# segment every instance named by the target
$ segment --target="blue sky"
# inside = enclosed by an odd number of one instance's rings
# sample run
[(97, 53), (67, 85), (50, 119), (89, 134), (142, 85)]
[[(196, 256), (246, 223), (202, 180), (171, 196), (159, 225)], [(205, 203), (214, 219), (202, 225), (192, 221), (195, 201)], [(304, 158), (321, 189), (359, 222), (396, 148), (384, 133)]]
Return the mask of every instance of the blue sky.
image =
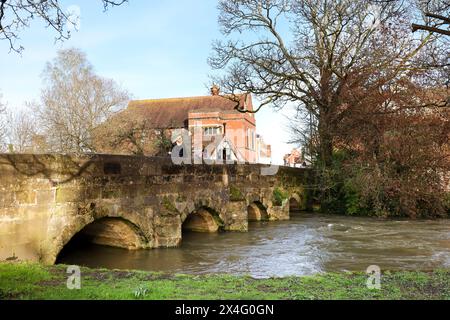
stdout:
[[(209, 0), (130, 0), (128, 4), (112, 9), (103, 14), (101, 0), (88, 0), (61, 1), (64, 8), (68, 8), (74, 5), (78, 6), (81, 19), (80, 30), (74, 33), (69, 41), (55, 43), (55, 33), (36, 20), (31, 24), (32, 28), (22, 31), (20, 43), (26, 48), (22, 55), (8, 53), (9, 49), (7, 42), (0, 42), (0, 92), (10, 108), (22, 108), (25, 101), (39, 100), (41, 81), (40, 75), (46, 62), (54, 58), (57, 50), (69, 47), (77, 47), (86, 52), (89, 60), (101, 76), (112, 78), (131, 93), (134, 99), (194, 96), (208, 94), (208, 76), (213, 72), (207, 63), (207, 59), (211, 52), (211, 44), (213, 40), (221, 38), (217, 21), (217, 1)], [(274, 162), (281, 163), (283, 154), (291, 150), (292, 146), (285, 143), (289, 138), (284, 114), (266, 108), (256, 115), (258, 132), (262, 134), (267, 142), (272, 144)], [(258, 104), (256, 96), (253, 103)]]

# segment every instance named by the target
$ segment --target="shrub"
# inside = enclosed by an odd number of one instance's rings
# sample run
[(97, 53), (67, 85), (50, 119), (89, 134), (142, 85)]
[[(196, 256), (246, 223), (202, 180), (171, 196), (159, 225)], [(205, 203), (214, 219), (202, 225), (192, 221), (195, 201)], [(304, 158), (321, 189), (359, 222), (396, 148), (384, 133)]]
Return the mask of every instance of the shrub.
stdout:
[(381, 165), (377, 163), (361, 163), (351, 156), (343, 156), (341, 152), (336, 156), (332, 168), (320, 168), (319, 183), (321, 194), (321, 206), (323, 212), (353, 215), (398, 216), (404, 216), (413, 218), (420, 217), (443, 217), (449, 215), (450, 201), (449, 193), (445, 193), (441, 178), (438, 172), (430, 170), (418, 174), (414, 169), (408, 168), (399, 169), (395, 162)]
[(444, 206), (446, 210), (448, 216), (450, 216), (450, 192), (447, 192), (444, 200)]
[(276, 206), (282, 206), (283, 202), (287, 199), (288, 199), (289, 195), (285, 192), (279, 188), (278, 187), (273, 190), (273, 204)]

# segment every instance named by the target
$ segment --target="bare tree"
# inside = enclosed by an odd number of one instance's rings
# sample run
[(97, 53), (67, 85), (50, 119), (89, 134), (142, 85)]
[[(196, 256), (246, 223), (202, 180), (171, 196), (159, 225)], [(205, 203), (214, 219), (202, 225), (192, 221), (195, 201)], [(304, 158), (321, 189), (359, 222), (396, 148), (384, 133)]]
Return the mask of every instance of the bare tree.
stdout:
[(421, 10), (423, 23), (413, 23), (412, 28), (413, 32), (421, 30), (438, 33), (443, 35), (450, 36), (450, 2), (447, 0), (418, 0), (417, 3), (420, 10)]
[[(75, 24), (73, 17), (63, 9), (60, 1), (56, 0), (0, 0), (0, 40), (5, 40), (9, 42), (10, 50), (20, 52), (24, 49), (21, 45), (16, 45), (16, 41), (19, 40), (19, 34), (24, 28), (28, 28), (32, 20), (37, 19), (44, 21), (48, 27), (56, 31), (56, 40), (64, 40), (70, 38), (70, 32), (67, 27)], [(114, 6), (120, 6), (128, 0), (101, 0), (103, 4), (104, 10)]]
[(437, 38), (430, 33), (415, 35), (411, 34), (409, 22), (412, 14), (409, 10), (408, 3), (341, 0), (329, 1), (322, 0), (220, 0), (219, 5), (219, 22), (227, 41), (217, 41), (213, 46), (213, 54), (208, 61), (214, 69), (226, 69), (226, 75), (215, 79), (228, 93), (251, 92), (262, 98), (261, 106), (270, 105), (280, 108), (288, 104), (295, 105), (299, 114), (316, 126), (315, 130), (319, 141), (318, 158), (327, 166), (331, 166), (335, 135), (340, 124), (352, 111), (371, 97), (368, 92), (376, 94), (407, 74), (415, 58), (425, 50), (431, 56), (432, 43)]
[(128, 110), (126, 110), (113, 116), (95, 129), (95, 144), (96, 150), (103, 153), (120, 154), (127, 154), (153, 156), (162, 156), (167, 155), (172, 148), (172, 144), (170, 138), (170, 130), (166, 129), (157, 129), (151, 123), (150, 119), (142, 118), (134, 114)]
[(36, 121), (32, 118), (30, 110), (22, 110), (14, 114), (10, 113), (8, 116), (8, 143), (10, 152), (19, 153), (34, 152), (33, 145), (33, 140), (36, 135)]
[[(409, 5), (417, 7), (421, 17), (417, 19), (422, 20), (422, 23), (412, 23), (411, 25), (413, 33), (414, 32), (421, 30), (440, 34), (450, 36), (450, 2), (447, 0), (416, 0), (414, 1), (409, 1)], [(375, 2), (381, 3), (394, 2), (399, 2), (402, 0), (372, 0)]]
[(7, 125), (6, 118), (6, 106), (2, 101), (2, 95), (0, 92), (0, 151), (4, 151), (6, 143), (5, 141), (7, 132), (6, 123)]
[(59, 50), (57, 57), (53, 61), (48, 63), (43, 73), (43, 79), (46, 86), (41, 92), (41, 103), (33, 108), (46, 136), (49, 146), (56, 152), (69, 152), (73, 153), (96, 152), (92, 139), (92, 134), (95, 128), (113, 113), (121, 109), (130, 100), (127, 92), (119, 87), (113, 80), (100, 77), (94, 73), (92, 65), (88, 62), (84, 53), (78, 49)]

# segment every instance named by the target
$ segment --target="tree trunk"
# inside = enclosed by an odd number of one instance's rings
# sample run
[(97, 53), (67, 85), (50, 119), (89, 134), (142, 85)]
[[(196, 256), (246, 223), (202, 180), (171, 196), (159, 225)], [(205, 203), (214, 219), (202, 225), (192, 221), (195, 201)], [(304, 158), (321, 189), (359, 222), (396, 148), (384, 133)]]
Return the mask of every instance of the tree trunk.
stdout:
[(331, 131), (331, 127), (327, 120), (327, 116), (325, 115), (319, 119), (319, 144), (320, 142), (319, 151), (320, 161), (326, 168), (331, 167), (333, 158), (333, 137)]

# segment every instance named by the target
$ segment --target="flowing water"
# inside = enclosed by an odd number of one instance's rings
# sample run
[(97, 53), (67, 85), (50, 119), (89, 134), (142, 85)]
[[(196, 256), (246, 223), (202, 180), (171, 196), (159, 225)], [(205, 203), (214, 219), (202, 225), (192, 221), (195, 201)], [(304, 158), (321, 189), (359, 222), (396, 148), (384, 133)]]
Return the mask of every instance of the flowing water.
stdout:
[(74, 264), (92, 267), (102, 267), (120, 269), (133, 269), (194, 274), (213, 273), (248, 274), (257, 277), (304, 275), (330, 271), (365, 271), (369, 265), (377, 265), (383, 270), (430, 270), (438, 268), (450, 268), (450, 220), (382, 220), (370, 218), (335, 216), (304, 213), (299, 213), (291, 217), (291, 221), (250, 223), (248, 233), (225, 232), (215, 234), (193, 233), (184, 233), (181, 246), (177, 248), (132, 251), (89, 244), (64, 253), (60, 258), (59, 263)]

